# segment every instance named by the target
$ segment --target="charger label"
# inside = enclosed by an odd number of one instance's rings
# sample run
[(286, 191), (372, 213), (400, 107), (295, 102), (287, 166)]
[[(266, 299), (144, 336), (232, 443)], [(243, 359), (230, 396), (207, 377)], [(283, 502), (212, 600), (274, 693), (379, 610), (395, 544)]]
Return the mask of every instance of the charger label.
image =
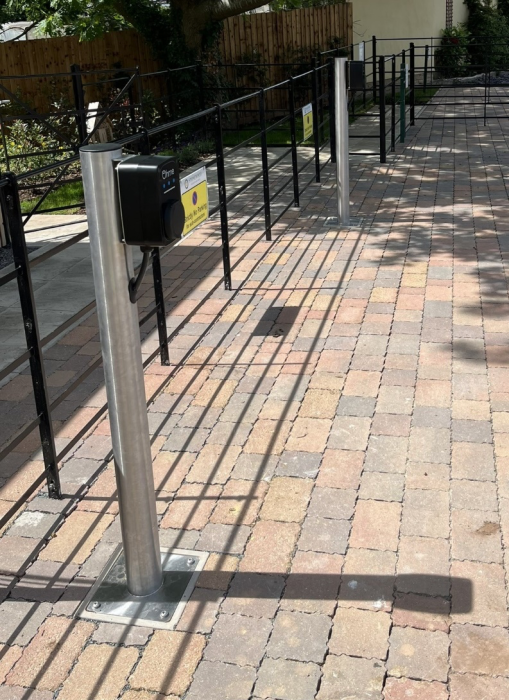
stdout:
[(207, 178), (206, 168), (203, 167), (187, 175), (184, 175), (180, 182), (181, 190), (181, 199), (185, 213), (185, 220), (183, 236), (187, 235), (199, 225), (208, 219), (209, 212), (209, 208)]

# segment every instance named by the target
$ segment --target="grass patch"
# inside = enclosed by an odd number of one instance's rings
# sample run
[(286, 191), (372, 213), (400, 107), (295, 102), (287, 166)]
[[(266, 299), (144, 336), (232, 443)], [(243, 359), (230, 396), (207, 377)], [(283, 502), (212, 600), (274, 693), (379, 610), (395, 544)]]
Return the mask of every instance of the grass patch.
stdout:
[[(60, 211), (48, 212), (48, 214), (77, 214), (83, 206), (84, 195), (82, 181), (74, 182), (65, 183), (50, 193), (41, 206), (41, 210), (74, 205), (78, 206)], [(21, 201), (21, 207), (22, 213), (27, 214), (31, 212), (42, 197), (39, 196)]]

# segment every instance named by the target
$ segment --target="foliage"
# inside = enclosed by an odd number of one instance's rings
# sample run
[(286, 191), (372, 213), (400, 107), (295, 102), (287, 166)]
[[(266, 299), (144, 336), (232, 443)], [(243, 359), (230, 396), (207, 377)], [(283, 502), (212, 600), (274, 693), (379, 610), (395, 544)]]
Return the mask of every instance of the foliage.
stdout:
[(171, 150), (164, 150), (159, 153), (166, 155), (175, 156), (178, 160), (181, 168), (187, 168), (201, 161), (204, 157), (209, 155), (215, 151), (215, 146), (214, 141), (208, 140), (199, 140), (185, 144), (179, 148)]
[(435, 68), (440, 76), (446, 78), (459, 77), (464, 75), (468, 61), (469, 43), (470, 37), (465, 25), (460, 24), (448, 29), (443, 30), (442, 35), (441, 45), (435, 52)]
[[(54, 214), (74, 214), (80, 212), (80, 207), (71, 206), (82, 204), (84, 199), (83, 185), (81, 181), (75, 181), (73, 182), (67, 182), (60, 186), (57, 186), (47, 197), (41, 206), (41, 210), (64, 207), (73, 207), (62, 211), (55, 211)], [(39, 200), (41, 194), (45, 193), (46, 187), (36, 189), (33, 193), (38, 196), (28, 199), (21, 200), (21, 208), (23, 213), (30, 213)]]
[(30, 21), (35, 21), (44, 33), (53, 36), (65, 33), (79, 36), (84, 41), (99, 37), (105, 32), (133, 26), (146, 40), (155, 57), (170, 67), (189, 65), (199, 54), (208, 52), (218, 41), (221, 20), (264, 5), (265, 0), (230, 0), (226, 3), (221, 0), (174, 0), (170, 3), (161, 3), (153, 0), (58, 0), (3, 0), (7, 12), (19, 10)]
[(469, 62), (474, 74), (487, 70), (501, 70), (509, 67), (509, 19), (507, 15), (507, 3), (501, 3), (500, 9), (494, 0), (463, 0), (469, 9), (469, 15), (467, 23), (467, 28), (471, 38), (469, 44)]

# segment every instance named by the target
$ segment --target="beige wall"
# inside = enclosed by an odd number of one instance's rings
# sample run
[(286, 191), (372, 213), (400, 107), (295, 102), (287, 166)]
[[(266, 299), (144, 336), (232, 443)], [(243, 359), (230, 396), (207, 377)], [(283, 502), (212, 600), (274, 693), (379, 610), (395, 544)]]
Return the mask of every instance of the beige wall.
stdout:
[[(353, 0), (353, 25), (354, 43), (362, 41), (370, 42), (374, 34), (379, 40), (398, 37), (415, 38), (429, 37), (430, 39), (416, 43), (422, 44), (431, 43), (431, 37), (440, 37), (441, 30), (445, 28), (446, 16), (446, 0)], [(390, 55), (408, 47), (409, 41), (379, 41), (377, 51), (380, 54)], [(455, 24), (466, 20), (467, 10), (462, 0), (454, 0), (453, 20)], [(367, 47), (366, 56), (371, 56), (371, 49)], [(432, 43), (437, 45), (437, 40)]]

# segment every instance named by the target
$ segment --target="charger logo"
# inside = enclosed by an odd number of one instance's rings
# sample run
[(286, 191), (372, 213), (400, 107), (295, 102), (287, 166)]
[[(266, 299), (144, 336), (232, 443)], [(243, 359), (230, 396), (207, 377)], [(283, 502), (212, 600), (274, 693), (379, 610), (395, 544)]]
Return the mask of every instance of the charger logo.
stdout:
[(170, 170), (167, 170), (163, 169), (162, 172), (162, 179), (164, 180), (174, 175), (175, 171), (174, 169)]

